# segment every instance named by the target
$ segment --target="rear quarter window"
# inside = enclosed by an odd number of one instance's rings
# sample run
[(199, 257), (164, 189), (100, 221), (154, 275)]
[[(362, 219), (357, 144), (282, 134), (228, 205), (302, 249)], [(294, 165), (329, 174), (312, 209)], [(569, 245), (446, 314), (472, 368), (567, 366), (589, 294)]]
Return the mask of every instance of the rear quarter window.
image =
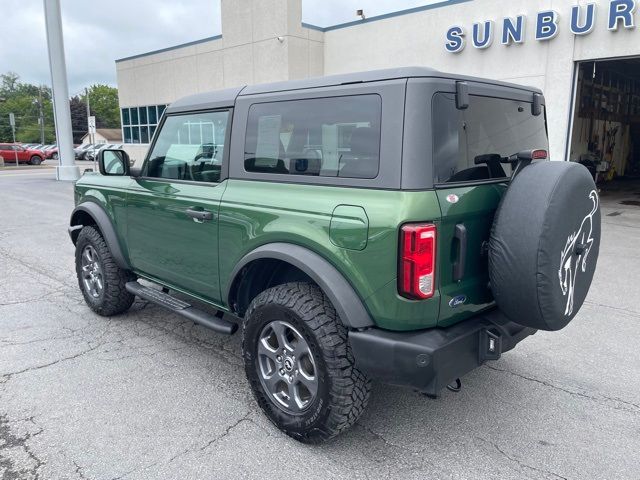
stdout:
[(244, 167), (247, 172), (333, 177), (374, 179), (378, 175), (380, 160), (381, 100), (378, 94), (319, 98), (252, 104), (249, 110), (245, 143)]

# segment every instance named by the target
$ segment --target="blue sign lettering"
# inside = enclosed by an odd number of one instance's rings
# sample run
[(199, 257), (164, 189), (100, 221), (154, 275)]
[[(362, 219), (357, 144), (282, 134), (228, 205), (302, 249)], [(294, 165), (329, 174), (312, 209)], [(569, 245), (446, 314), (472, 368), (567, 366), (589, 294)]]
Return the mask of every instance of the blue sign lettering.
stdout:
[(509, 18), (505, 18), (503, 22), (503, 26), (502, 39), (501, 43), (504, 45), (509, 45), (513, 43), (517, 43), (518, 44), (524, 42), (524, 35), (525, 15), (518, 15), (515, 19)]
[(491, 44), (493, 40), (493, 21), (484, 21), (483, 33), (481, 38), (480, 28), (482, 24), (476, 22), (473, 26), (473, 44), (475, 48), (482, 49), (488, 48)]
[(551, 10), (538, 13), (537, 17), (536, 34), (535, 36), (536, 40), (549, 40), (555, 37), (558, 32), (558, 14), (554, 11)]
[(636, 7), (635, 0), (612, 0), (610, 4), (609, 13), (608, 30), (614, 31), (618, 29), (619, 20), (622, 20), (624, 28), (635, 28), (633, 13)]
[(579, 5), (572, 7), (571, 24), (571, 32), (576, 35), (585, 35), (590, 33), (593, 29), (595, 25), (595, 3), (590, 3), (586, 5), (586, 17), (582, 25), (580, 21), (582, 7)]
[[(617, 31), (620, 25), (625, 29), (634, 29), (637, 0), (609, 0), (608, 27), (609, 31)], [(592, 1), (583, 5), (575, 5), (571, 7), (571, 16), (569, 24), (571, 33), (575, 35), (586, 35), (592, 32), (596, 24), (597, 3)], [(525, 42), (525, 30), (527, 18), (524, 14), (513, 17), (502, 18), (501, 44), (506, 46)], [(559, 14), (553, 10), (543, 10), (536, 15), (535, 36), (536, 41), (545, 41), (553, 39), (559, 32)], [(494, 37), (500, 35), (495, 29), (493, 21), (490, 20), (472, 24), (472, 43), (475, 48), (486, 49), (492, 44)], [(445, 48), (448, 52), (455, 53), (461, 52), (465, 47), (465, 29), (461, 26), (453, 26), (447, 31)]]
[(445, 46), (446, 50), (452, 53), (457, 53), (462, 51), (465, 45), (464, 40), (464, 32), (462, 28), (458, 26), (454, 26), (449, 29), (447, 33), (447, 42)]

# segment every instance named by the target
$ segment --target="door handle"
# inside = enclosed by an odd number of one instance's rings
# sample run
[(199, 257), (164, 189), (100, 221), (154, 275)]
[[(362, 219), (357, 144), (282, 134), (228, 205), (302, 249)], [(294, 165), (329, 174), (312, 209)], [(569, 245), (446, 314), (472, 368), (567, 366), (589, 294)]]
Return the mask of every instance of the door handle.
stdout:
[(186, 209), (186, 215), (192, 218), (197, 222), (201, 223), (205, 221), (212, 220), (213, 218), (213, 212), (201, 209), (191, 208)]
[(454, 238), (458, 243), (458, 255), (456, 260), (453, 265), (453, 281), (459, 281), (463, 278), (465, 271), (465, 265), (467, 253), (467, 228), (462, 224), (455, 224)]

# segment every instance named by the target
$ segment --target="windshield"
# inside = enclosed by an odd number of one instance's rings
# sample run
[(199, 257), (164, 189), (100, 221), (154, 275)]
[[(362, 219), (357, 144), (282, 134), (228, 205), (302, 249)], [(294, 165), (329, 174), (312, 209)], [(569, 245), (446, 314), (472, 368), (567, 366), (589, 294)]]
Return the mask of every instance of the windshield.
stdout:
[(546, 128), (544, 107), (541, 115), (536, 116), (532, 114), (531, 103), (507, 99), (476, 96), (470, 95), (469, 108), (462, 110), (456, 109), (455, 94), (437, 93), (433, 100), (434, 169), (435, 183), (481, 181), (504, 178), (511, 174), (511, 164), (499, 160), (524, 150), (543, 149), (548, 150), (548, 141)]

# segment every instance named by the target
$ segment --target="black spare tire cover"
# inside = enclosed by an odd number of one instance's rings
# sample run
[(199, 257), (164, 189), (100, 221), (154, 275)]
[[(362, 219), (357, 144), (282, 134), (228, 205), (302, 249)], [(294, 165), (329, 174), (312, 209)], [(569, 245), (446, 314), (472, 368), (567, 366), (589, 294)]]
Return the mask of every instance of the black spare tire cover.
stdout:
[(596, 268), (601, 232), (601, 220), (597, 190), (589, 171), (582, 165), (569, 162), (544, 161), (527, 166), (513, 179), (502, 199), (494, 220), (489, 246), (489, 272), (492, 292), (499, 307), (511, 321), (533, 328), (551, 331), (562, 329), (574, 318), (585, 300)]

